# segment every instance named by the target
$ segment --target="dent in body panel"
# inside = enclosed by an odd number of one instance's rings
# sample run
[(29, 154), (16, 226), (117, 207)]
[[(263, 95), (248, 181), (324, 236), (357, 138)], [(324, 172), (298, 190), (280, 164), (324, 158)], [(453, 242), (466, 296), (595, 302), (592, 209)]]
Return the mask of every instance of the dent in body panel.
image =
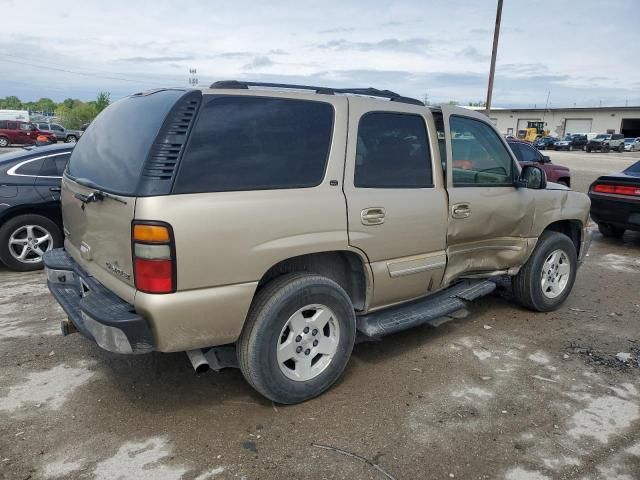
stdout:
[(580, 222), (582, 229), (588, 225), (590, 205), (590, 200), (588, 196), (579, 192), (554, 190), (541, 190), (536, 198), (536, 208), (534, 211), (534, 216), (532, 230), (532, 236), (540, 236), (545, 229), (552, 223), (563, 220), (571, 220)]

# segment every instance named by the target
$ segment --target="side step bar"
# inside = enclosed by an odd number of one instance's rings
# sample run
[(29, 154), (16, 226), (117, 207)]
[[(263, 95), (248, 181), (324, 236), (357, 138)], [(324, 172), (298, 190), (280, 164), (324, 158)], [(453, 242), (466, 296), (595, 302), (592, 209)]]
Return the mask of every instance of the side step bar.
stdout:
[(425, 324), (432, 324), (436, 326), (444, 322), (437, 320), (465, 307), (466, 303), (493, 292), (496, 288), (496, 283), (490, 280), (464, 280), (451, 287), (422, 299), (409, 303), (364, 315), (356, 317), (356, 329), (363, 334), (370, 337), (378, 337), (394, 333)]

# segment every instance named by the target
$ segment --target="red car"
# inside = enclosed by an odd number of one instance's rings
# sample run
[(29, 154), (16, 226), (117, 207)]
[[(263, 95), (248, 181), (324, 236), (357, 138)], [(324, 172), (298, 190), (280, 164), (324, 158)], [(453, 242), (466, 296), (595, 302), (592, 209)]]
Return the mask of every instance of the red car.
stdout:
[(507, 142), (522, 166), (529, 164), (535, 165), (543, 169), (547, 176), (548, 181), (562, 184), (570, 188), (571, 184), (570, 168), (564, 166), (553, 164), (549, 156), (543, 155), (531, 144), (525, 141), (509, 140)]
[(45, 136), (53, 143), (57, 143), (57, 138), (51, 133), (38, 130), (35, 125), (29, 122), (16, 121), (10, 120), (0, 120), (0, 147), (7, 147), (12, 144), (27, 145), (34, 145), (38, 136)]

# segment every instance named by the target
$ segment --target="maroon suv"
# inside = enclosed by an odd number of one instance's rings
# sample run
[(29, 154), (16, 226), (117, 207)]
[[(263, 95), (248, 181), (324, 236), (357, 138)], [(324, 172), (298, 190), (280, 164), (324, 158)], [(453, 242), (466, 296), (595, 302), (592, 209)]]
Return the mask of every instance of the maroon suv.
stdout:
[(544, 170), (547, 176), (548, 181), (562, 184), (568, 187), (571, 187), (570, 173), (570, 169), (564, 166), (553, 164), (549, 156), (543, 155), (531, 144), (525, 141), (509, 140), (507, 142), (522, 166), (532, 164), (538, 166)]
[(36, 126), (29, 122), (16, 121), (10, 120), (0, 120), (0, 147), (6, 147), (12, 144), (27, 145), (35, 144), (37, 137), (41, 135), (46, 137), (53, 143), (57, 142), (56, 136), (51, 133), (38, 130)]

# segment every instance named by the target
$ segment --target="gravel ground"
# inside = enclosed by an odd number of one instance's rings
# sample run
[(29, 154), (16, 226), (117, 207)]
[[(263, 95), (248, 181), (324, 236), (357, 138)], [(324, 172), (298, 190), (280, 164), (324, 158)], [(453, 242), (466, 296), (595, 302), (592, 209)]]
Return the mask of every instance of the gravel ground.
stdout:
[[(622, 240), (603, 239), (596, 231), (591, 253), (580, 271), (572, 295), (556, 313), (534, 314), (514, 306), (504, 294), (475, 301), (465, 318), (458, 318), (437, 328), (419, 328), (377, 341), (358, 344), (345, 374), (335, 387), (319, 398), (298, 406), (276, 406), (256, 394), (236, 370), (195, 375), (184, 354), (154, 354), (142, 356), (119, 356), (103, 351), (77, 334), (62, 338), (57, 328), (64, 315), (46, 291), (43, 273), (16, 274), (0, 268), (0, 478), (15, 479), (252, 479), (445, 479), (449, 478), (527, 480), (560, 479), (610, 479), (631, 480), (640, 478), (640, 301), (640, 234), (627, 233)], [(575, 189), (584, 191), (597, 175), (629, 165), (640, 154), (591, 154), (550, 152), (553, 161), (573, 168)]]

